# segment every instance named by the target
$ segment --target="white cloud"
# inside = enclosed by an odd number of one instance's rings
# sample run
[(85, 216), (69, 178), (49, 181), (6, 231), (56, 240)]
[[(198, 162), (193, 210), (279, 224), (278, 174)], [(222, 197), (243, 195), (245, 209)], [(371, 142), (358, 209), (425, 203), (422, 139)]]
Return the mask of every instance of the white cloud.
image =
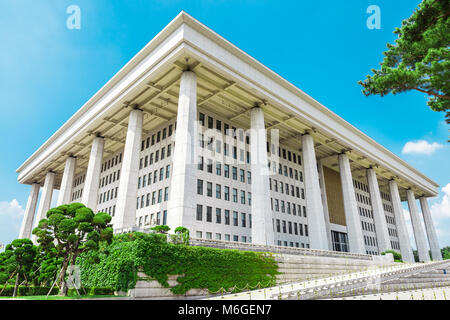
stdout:
[(417, 141), (411, 141), (406, 143), (403, 148), (402, 151), (403, 154), (421, 154), (430, 155), (435, 152), (435, 151), (444, 147), (445, 146), (436, 142), (430, 143), (428, 141), (424, 140), (419, 140)]
[(13, 200), (9, 202), (5, 201), (0, 201), (0, 242), (5, 245), (9, 243), (18, 237), (19, 232), (24, 213), (24, 210), (17, 200), (13, 198)]
[(444, 187), (442, 188), (443, 196), (441, 200), (432, 204), (430, 208), (430, 209), (433, 219), (441, 220), (442, 219), (450, 219), (450, 183), (449, 183)]

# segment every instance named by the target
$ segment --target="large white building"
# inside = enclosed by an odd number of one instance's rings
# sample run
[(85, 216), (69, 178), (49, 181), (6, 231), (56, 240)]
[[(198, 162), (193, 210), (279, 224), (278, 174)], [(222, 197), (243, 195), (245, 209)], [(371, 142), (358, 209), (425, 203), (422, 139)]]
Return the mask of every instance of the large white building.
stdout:
[[(53, 189), (59, 189), (58, 205), (79, 201), (96, 211), (110, 213), (115, 232), (149, 228), (157, 224), (167, 224), (173, 229), (184, 225), (198, 238), (342, 251), (376, 255), (388, 249), (400, 250), (405, 261), (414, 261), (401, 202), (408, 201), (420, 261), (429, 261), (427, 238), (433, 260), (442, 258), (426, 198), (436, 196), (438, 185), (305, 93), (187, 14), (182, 12), (137, 54), (30, 157), (17, 169), (19, 182), (32, 186), (19, 237), (30, 237), (32, 229), (50, 208)], [(417, 208), (419, 198), (422, 214)]]

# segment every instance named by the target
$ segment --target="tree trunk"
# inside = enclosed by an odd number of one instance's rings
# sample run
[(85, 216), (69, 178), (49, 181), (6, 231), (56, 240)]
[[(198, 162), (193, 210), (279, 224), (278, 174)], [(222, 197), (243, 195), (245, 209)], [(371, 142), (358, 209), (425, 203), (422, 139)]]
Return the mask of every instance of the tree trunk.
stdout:
[(13, 293), (13, 297), (16, 297), (17, 295), (18, 288), (19, 284), (19, 278), (20, 272), (17, 272), (16, 281), (15, 280), (15, 285)]
[(68, 267), (69, 259), (65, 259), (63, 263), (62, 269), (60, 277), (60, 295), (67, 296), (68, 289), (67, 284), (65, 280), (66, 271)]

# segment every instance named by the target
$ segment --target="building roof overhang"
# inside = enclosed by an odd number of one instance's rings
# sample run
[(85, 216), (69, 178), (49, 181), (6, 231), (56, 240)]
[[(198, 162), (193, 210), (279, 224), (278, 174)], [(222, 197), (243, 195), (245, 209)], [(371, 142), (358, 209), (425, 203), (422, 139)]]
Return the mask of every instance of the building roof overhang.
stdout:
[[(272, 123), (271, 127), (299, 119), (305, 125), (297, 126), (299, 134), (309, 132), (321, 139), (319, 145), (336, 144), (335, 152), (348, 152), (352, 161), (360, 163), (362, 167), (376, 167), (377, 173), (385, 178), (398, 180), (403, 188), (412, 188), (417, 196), (437, 196), (439, 185), (427, 177), (311, 97), (186, 13), (182, 11), (91, 98), (33, 154), (17, 169), (19, 183), (30, 183), (34, 181), (34, 176), (58, 157), (68, 155), (68, 147), (80, 139), (81, 135), (94, 134), (93, 129), (113, 111), (128, 105), (132, 97), (138, 97), (143, 87), (148, 86), (152, 79), (162, 76), (169, 66), (177, 66), (182, 72), (183, 66), (179, 61), (188, 57), (191, 62), (200, 63), (229, 80), (230, 85), (236, 83), (247, 92), (249, 99), (262, 104), (267, 112), (271, 112), (274, 116), (282, 110), (286, 117)], [(228, 85), (220, 89), (226, 90)]]

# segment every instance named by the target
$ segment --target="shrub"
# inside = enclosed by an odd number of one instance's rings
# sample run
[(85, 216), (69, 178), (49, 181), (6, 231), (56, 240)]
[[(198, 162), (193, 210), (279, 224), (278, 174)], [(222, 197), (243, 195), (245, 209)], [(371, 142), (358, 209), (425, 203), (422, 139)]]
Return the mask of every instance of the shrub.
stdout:
[[(47, 295), (50, 289), (50, 287), (33, 287), (19, 286), (18, 289), (18, 296), (30, 296), (43, 295)], [(8, 285), (5, 289), (1, 295), (2, 296), (12, 296), (13, 294), (14, 286), (12, 285)], [(59, 289), (58, 287), (54, 287), (50, 293), (50, 295), (54, 295), (58, 294)]]
[(381, 255), (385, 255), (387, 253), (392, 253), (393, 255), (394, 261), (397, 262), (404, 262), (402, 261), (402, 257), (401, 253), (398, 252), (394, 250), (387, 250), (383, 252), (382, 251)]
[(193, 288), (208, 288), (211, 292), (215, 292), (222, 288), (229, 289), (235, 287), (243, 288), (247, 285), (256, 286), (259, 282), (260, 287), (272, 285), (276, 278), (278, 266), (272, 255), (266, 253), (192, 246), (182, 246), (168, 243), (165, 235), (157, 234), (130, 233), (116, 236), (111, 244), (102, 246), (99, 251), (99, 264), (89, 264), (89, 253), (84, 253), (77, 259), (77, 263), (80, 267), (82, 283), (87, 287), (97, 287), (108, 288), (120, 291), (126, 291), (136, 285), (138, 270), (143, 271), (149, 278), (157, 280), (163, 287), (169, 287), (168, 280), (168, 275), (178, 275), (177, 284), (170, 290), (176, 294), (183, 294)]

